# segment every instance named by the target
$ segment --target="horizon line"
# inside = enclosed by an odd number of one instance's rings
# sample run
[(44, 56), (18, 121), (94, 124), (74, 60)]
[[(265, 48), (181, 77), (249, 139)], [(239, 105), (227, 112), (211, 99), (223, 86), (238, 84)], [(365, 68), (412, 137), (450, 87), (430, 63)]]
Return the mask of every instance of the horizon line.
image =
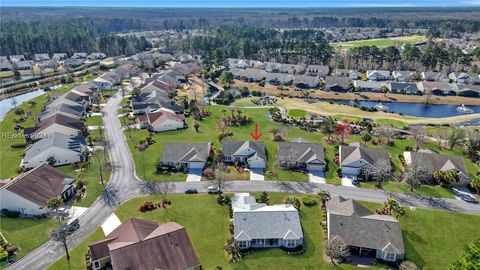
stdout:
[(253, 8), (258, 9), (273, 9), (296, 8), (326, 8), (324, 9), (333, 8), (405, 8), (419, 7), (422, 8), (480, 8), (480, 3), (476, 4), (470, 4), (468, 5), (422, 5), (400, 4), (358, 4), (347, 6), (319, 6), (315, 5), (309, 6), (175, 6), (155, 5), (151, 6), (143, 5), (139, 5), (135, 6), (131, 5), (11, 5), (7, 4), (7, 5), (0, 4), (0, 7), (17, 8), (101, 8), (105, 7), (122, 8), (194, 8), (198, 9), (211, 8), (219, 8), (224, 9), (224, 8), (247, 9)]

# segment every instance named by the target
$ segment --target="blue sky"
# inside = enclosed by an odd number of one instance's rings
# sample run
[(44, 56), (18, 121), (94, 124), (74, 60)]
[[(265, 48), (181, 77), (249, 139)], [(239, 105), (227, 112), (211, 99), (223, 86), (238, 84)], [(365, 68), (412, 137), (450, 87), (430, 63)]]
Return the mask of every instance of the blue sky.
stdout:
[(480, 0), (392, 0), (387, 1), (377, 0), (348, 0), (344, 1), (320, 0), (244, 0), (240, 1), (230, 0), (209, 0), (205, 1), (187, 0), (93, 0), (0, 0), (0, 6), (107, 6), (130, 7), (361, 7), (384, 6), (448, 6), (452, 7), (461, 6), (480, 6)]

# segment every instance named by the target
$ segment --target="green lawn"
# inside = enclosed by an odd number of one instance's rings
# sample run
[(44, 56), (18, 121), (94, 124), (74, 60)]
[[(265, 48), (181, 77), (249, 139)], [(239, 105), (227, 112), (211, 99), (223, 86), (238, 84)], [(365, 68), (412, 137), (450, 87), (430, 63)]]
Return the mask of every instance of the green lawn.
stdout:
[[(103, 165), (104, 158), (103, 152), (97, 152), (90, 158), (91, 166), (84, 171), (78, 170), (74, 170), (71, 165), (67, 165), (56, 168), (72, 176), (85, 182), (86, 188), (86, 193), (84, 197), (79, 201), (73, 203), (73, 205), (85, 207), (89, 207), (100, 195), (103, 191), (103, 187), (100, 180), (100, 171), (99, 169), (98, 158)], [(111, 172), (110, 168), (103, 166), (102, 169), (102, 173), (105, 184), (107, 184), (109, 180)]]
[(358, 122), (362, 121), (362, 118), (360, 117), (358, 117), (345, 115), (338, 114), (340, 115), (334, 115), (332, 116), (335, 120), (340, 121), (349, 120), (347, 121), (354, 122)]
[[(150, 180), (167, 181), (185, 181), (187, 175), (157, 175), (155, 165), (159, 163), (162, 151), (165, 144), (169, 142), (212, 142), (215, 149), (221, 149), (221, 144), (218, 140), (215, 125), (222, 115), (221, 110), (227, 108), (222, 106), (209, 106), (212, 115), (199, 122), (200, 126), (199, 131), (201, 132), (196, 133), (193, 127), (193, 118), (186, 118), (188, 129), (154, 134), (153, 139), (157, 142), (142, 152), (138, 151), (135, 146), (140, 140), (144, 140), (148, 135), (147, 130), (133, 131), (129, 132), (125, 130), (125, 135), (135, 162), (137, 175), (141, 178), (146, 178)], [(252, 140), (249, 133), (253, 131), (255, 122), (259, 124), (259, 132), (264, 133), (260, 140), (266, 144), (268, 160), (268, 169), (265, 175), (267, 180), (302, 181), (308, 181), (308, 175), (300, 172), (294, 172), (281, 169), (275, 163), (275, 158), (278, 148), (278, 144), (272, 140), (272, 134), (268, 133), (268, 130), (274, 127), (281, 127), (281, 125), (272, 121), (267, 118), (267, 109), (263, 108), (250, 109), (244, 108), (242, 110), (243, 114), (250, 116), (253, 120), (251, 124), (241, 127), (233, 127), (229, 129), (234, 134), (229, 140)], [(322, 142), (323, 135), (319, 133), (313, 133), (304, 131), (297, 128), (285, 127), (288, 131), (288, 141), (300, 137), (304, 138), (312, 142)]]
[[(279, 249), (272, 249), (258, 250), (245, 256), (241, 262), (236, 264), (229, 264), (223, 246), (229, 236), (228, 229), (228, 208), (217, 204), (215, 196), (205, 194), (187, 195), (168, 195), (173, 203), (167, 210), (157, 210), (141, 213), (137, 207), (145, 201), (158, 201), (162, 198), (158, 196), (139, 197), (123, 204), (117, 209), (116, 214), (122, 221), (133, 217), (147, 219), (162, 222), (174, 221), (186, 227), (198, 256), (204, 269), (213, 269), (217, 266), (227, 269), (283, 269), (286, 265), (290, 269), (336, 269), (328, 263), (323, 260), (323, 237), (320, 225), (321, 219), (321, 213), (319, 207), (306, 207), (302, 205), (300, 215), (305, 241), (306, 252), (301, 255), (287, 255)], [(469, 215), (440, 211), (420, 209), (413, 210), (407, 209), (406, 215), (400, 219), (406, 252), (406, 259), (413, 261), (426, 270), (446, 269), (451, 261), (455, 260), (462, 254), (464, 246), (480, 235), (480, 216)], [(85, 241), (72, 251), (72, 258), (71, 269), (81, 269), (83, 257), (86, 251), (86, 245), (90, 242), (103, 239), (102, 231), (98, 230)], [(270, 193), (270, 199), (271, 203), (282, 203), (285, 193)], [(47, 269), (67, 269), (66, 262), (62, 258)], [(379, 207), (379, 204), (361, 202), (373, 210)], [(350, 265), (341, 265), (337, 269), (358, 269)], [(202, 222), (207, 216), (208, 222)]]
[[(23, 136), (23, 130), (14, 130), (15, 125), (14, 121), (21, 118), (12, 110), (6, 114), (6, 115), (0, 123), (0, 131), (2, 134), (6, 134), (0, 141), (0, 179), (7, 179), (15, 177), (25, 150), (24, 148), (12, 148), (11, 145), (25, 143)], [(33, 106), (28, 101), (16, 107), (26, 110), (24, 111), (32, 114), (24, 122), (18, 123), (23, 127), (33, 127), (35, 124), (35, 115), (42, 111), (44, 102), (45, 104), (51, 96), (59, 93), (63, 93), (68, 91), (72, 88), (73, 84), (70, 84), (50, 91), (45, 94), (32, 99), (31, 101), (34, 102)]]
[(288, 116), (293, 117), (306, 117), (308, 113), (308, 112), (302, 109), (292, 109), (288, 110)]
[(384, 47), (393, 46), (399, 44), (403, 45), (408, 44), (416, 43), (425, 40), (425, 36), (414, 35), (410, 36), (391, 38), (383, 38), (364, 40), (353, 41), (336, 43), (332, 44), (333, 46), (338, 47), (343, 49), (347, 49), (364, 46), (369, 46)]
[[(44, 243), (49, 239), (49, 229), (55, 227), (55, 221), (51, 219), (43, 219), (39, 220), (24, 218), (12, 218), (0, 217), (0, 230), (9, 243), (20, 248), (20, 252), (18, 253), (16, 258), (19, 259), (23, 257), (30, 252)], [(4, 262), (0, 262), (1, 267), (5, 266)]]
[[(451, 189), (445, 188), (438, 186), (434, 186), (424, 185), (416, 189), (412, 192), (409, 187), (407, 183), (391, 182), (387, 182), (383, 184), (382, 189), (383, 190), (391, 192), (397, 192), (427, 196), (441, 198), (449, 198), (454, 199), (455, 195)], [(376, 189), (375, 182), (362, 182), (360, 186), (362, 188), (372, 189)]]
[(375, 119), (375, 121), (374, 122), (379, 125), (389, 126), (397, 128), (404, 128), (408, 126), (406, 123), (398, 120), (388, 119)]
[(89, 126), (99, 126), (103, 124), (103, 121), (101, 116), (91, 116), (87, 118), (86, 119), (86, 125)]
[(234, 106), (258, 106), (258, 105), (252, 102), (252, 98), (243, 98), (239, 99), (236, 99), (229, 105)]

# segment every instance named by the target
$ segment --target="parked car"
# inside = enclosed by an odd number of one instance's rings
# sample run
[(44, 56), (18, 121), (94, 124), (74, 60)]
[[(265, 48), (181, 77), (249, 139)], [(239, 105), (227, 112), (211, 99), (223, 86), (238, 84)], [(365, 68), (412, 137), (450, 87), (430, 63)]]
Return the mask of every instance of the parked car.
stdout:
[(219, 188), (214, 186), (209, 186), (208, 189), (208, 193), (211, 194), (217, 194), (221, 193)]
[(468, 195), (464, 194), (463, 193), (460, 197), (462, 200), (468, 203), (477, 204), (479, 204), (479, 202), (474, 198)]
[(186, 190), (185, 189), (185, 194), (197, 194), (198, 193), (197, 189), (191, 188)]
[(66, 231), (67, 229), (68, 234), (71, 234), (78, 229), (79, 229), (80, 226), (79, 221), (78, 219), (73, 219), (75, 220), (70, 221), (67, 225)]
[(357, 178), (353, 178), (355, 179), (352, 179), (352, 185), (357, 186), (357, 188), (360, 184), (360, 182)]

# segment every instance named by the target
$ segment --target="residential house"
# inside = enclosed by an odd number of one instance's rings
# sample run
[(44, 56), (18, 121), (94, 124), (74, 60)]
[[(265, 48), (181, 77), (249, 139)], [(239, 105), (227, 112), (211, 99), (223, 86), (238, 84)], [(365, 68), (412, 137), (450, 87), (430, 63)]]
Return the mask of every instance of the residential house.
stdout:
[(88, 83), (81, 83), (74, 86), (70, 92), (83, 96), (89, 96), (90, 98), (90, 104), (92, 101), (92, 97), (97, 96), (98, 96), (98, 91), (97, 93), (98, 88), (97, 85), (93, 84), (90, 82)]
[(71, 58), (76, 59), (86, 59), (88, 55), (87, 53), (79, 52), (75, 52), (72, 56)]
[(192, 169), (203, 169), (210, 155), (211, 149), (211, 143), (207, 142), (202, 143), (169, 143), (165, 144), (162, 154), (161, 159), (161, 163), (163, 166), (174, 167), (181, 167), (184, 171), (188, 171)]
[(268, 84), (275, 85), (287, 85), (291, 84), (294, 78), (294, 76), (290, 74), (280, 73), (267, 73), (265, 79)]
[(13, 55), (9, 56), (9, 58), (12, 63), (16, 62), (25, 61), (26, 59), (24, 55)]
[(296, 75), (292, 83), (295, 87), (303, 89), (311, 89), (319, 87), (320, 81), (318, 77), (301, 75)]
[(13, 62), (13, 64), (17, 70), (32, 70), (32, 65), (30, 61), (16, 61), (18, 62)]
[(450, 78), (449, 77), (446, 73), (440, 72), (422, 72), (421, 75), (423, 80), (430, 81), (435, 81), (439, 82), (448, 83), (450, 82)]
[(328, 66), (322, 65), (308, 65), (307, 67), (304, 75), (309, 76), (319, 77), (324, 78), (329, 74), (330, 69)]
[(351, 90), (352, 86), (351, 82), (349, 77), (341, 77), (327, 76), (325, 79), (325, 85), (324, 89), (327, 91), (344, 92)]
[(75, 136), (80, 135), (84, 126), (84, 122), (76, 118), (69, 117), (65, 115), (61, 114), (53, 114), (39, 122), (34, 127), (29, 129), (24, 129), (28, 132), (27, 136), (33, 140), (41, 139), (55, 132), (59, 132), (63, 134), (71, 136)]
[(121, 83), (121, 79), (119, 75), (113, 72), (106, 72), (99, 77), (93, 80), (95, 81), (103, 83), (105, 85), (105, 89), (99, 89), (102, 90), (109, 90), (115, 86), (120, 84)]
[(480, 74), (470, 73), (468, 74), (469, 78), (467, 82), (469, 84), (480, 84)]
[(198, 73), (202, 69), (197, 64), (193, 63), (175, 63), (171, 68), (170, 70), (175, 72), (183, 76), (186, 76)]
[[(150, 128), (155, 132), (162, 132), (181, 129), (185, 128), (184, 118), (184, 114), (175, 114), (175, 112), (170, 111), (163, 108), (153, 112), (146, 114), (146, 125)], [(145, 126), (145, 122), (140, 122), (141, 127)], [(142, 120), (144, 119), (142, 116)]]
[(477, 98), (480, 97), (480, 85), (474, 85), (456, 84), (452, 84), (452, 90), (456, 95), (461, 96), (469, 97), (473, 97)]
[(60, 104), (51, 104), (47, 105), (46, 110), (41, 112), (37, 115), (37, 120), (41, 121), (42, 120), (50, 116), (51, 115), (58, 113), (74, 118), (80, 119), (85, 117), (86, 115), (85, 109), (83, 106), (77, 105), (75, 106), (62, 103), (58, 103)]
[(411, 81), (415, 79), (416, 73), (415, 71), (396, 71), (392, 72), (392, 74), (393, 78), (398, 82), (407, 82)]
[(464, 84), (468, 83), (469, 77), (470, 76), (466, 73), (462, 72), (453, 72), (448, 75), (448, 76), (452, 82), (461, 83), (459, 84)]
[(340, 196), (335, 196), (328, 201), (326, 205), (327, 211), (327, 235), (328, 241), (339, 239), (348, 246), (352, 255), (371, 256), (386, 262), (398, 262), (403, 260), (405, 251), (401, 227), (398, 221), (392, 216), (376, 214), (356, 201), (349, 199), (348, 200)]
[(248, 68), (244, 70), (238, 75), (238, 78), (243, 81), (250, 82), (259, 82), (263, 80), (267, 76), (267, 72), (264, 70), (262, 69)]
[(354, 70), (342, 69), (338, 69), (337, 67), (332, 73), (333, 76), (342, 77), (348, 77), (352, 80), (357, 80), (359, 79), (359, 75), (358, 71)]
[(359, 176), (364, 176), (365, 170), (375, 170), (381, 168), (386, 168), (391, 170), (390, 157), (389, 153), (387, 151), (380, 149), (374, 149), (368, 148), (366, 144), (360, 143), (353, 143), (348, 145), (340, 145), (339, 150), (339, 161), (341, 168), (342, 176), (345, 177), (357, 178)]
[(82, 113), (82, 114), (86, 114), (88, 108), (91, 104), (91, 97), (87, 94), (76, 91), (70, 91), (53, 100), (50, 104), (46, 106), (48, 110), (48, 108), (57, 107), (61, 105), (77, 106), (81, 106), (83, 108)]
[(309, 171), (317, 171), (324, 172), (326, 168), (326, 164), (323, 145), (319, 144), (300, 142), (281, 142), (278, 144), (277, 161), (278, 165), (284, 168), (288, 169), (292, 168)]
[(263, 169), (266, 167), (267, 155), (266, 157), (265, 147), (263, 142), (255, 141), (227, 141), (222, 143), (222, 152), (223, 158), (226, 163), (239, 163), (243, 164), (248, 167), (254, 169)]
[(8, 56), (0, 56), (0, 64), (1, 62), (5, 62), (9, 61), (7, 57)]
[(426, 92), (430, 92), (431, 94), (440, 96), (445, 95), (451, 95), (456, 93), (454, 92), (453, 92), (451, 87), (450, 84), (442, 82), (430, 81), (423, 81), (416, 84), (419, 90), (425, 93)]
[(237, 242), (240, 249), (281, 247), (289, 249), (293, 249), (303, 245), (304, 238), (298, 211), (292, 204), (270, 205), (256, 202), (255, 197), (249, 195), (249, 193), (235, 193), (232, 199), (233, 225), (234, 228), (233, 237)]
[(43, 164), (18, 176), (4, 185), (0, 186), (0, 204), (2, 209), (6, 209), (10, 211), (16, 211), (25, 216), (39, 216), (47, 214), (52, 210), (48, 208), (48, 200), (53, 197), (58, 197), (65, 201), (69, 200), (75, 193), (75, 179), (64, 173), (52, 167), (47, 164)]
[(26, 169), (34, 168), (43, 164), (49, 164), (53, 166), (58, 166), (68, 164), (72, 164), (85, 161), (85, 156), (86, 144), (84, 136), (71, 136), (58, 132), (53, 132), (26, 148), (26, 152), (21, 165)]
[(353, 83), (354, 89), (358, 91), (373, 92), (381, 92), (382, 90), (382, 83), (374, 81), (370, 81), (354, 80)]
[(76, 68), (82, 66), (85, 62), (85, 60), (80, 58), (70, 58), (65, 60), (64, 59), (64, 64), (63, 64), (65, 68), (70, 69)]
[(11, 63), (7, 60), (8, 61), (1, 61), (0, 64), (0, 70), (1, 72), (8, 71), (12, 71), (13, 69), (13, 67)]
[(65, 60), (67, 58), (67, 54), (65, 53), (54, 53), (52, 57), (52, 60), (57, 61)]
[(47, 53), (43, 53), (41, 54), (35, 54), (34, 57), (34, 61), (39, 62), (47, 60), (50, 60), (49, 54)]
[(43, 60), (38, 64), (40, 68), (45, 69), (49, 68), (50, 69), (54, 69), (58, 68), (59, 65), (58, 62), (57, 62), (53, 60)]
[(470, 177), (463, 158), (462, 156), (455, 156), (443, 155), (435, 153), (420, 152), (404, 151), (403, 156), (407, 165), (415, 164), (418, 168), (423, 170), (427, 173), (433, 176), (436, 171), (445, 171), (454, 170), (459, 173), (460, 181), (457, 183), (453, 183), (453, 186), (465, 186), (470, 182)]
[(389, 71), (379, 70), (367, 70), (366, 74), (368, 79), (372, 81), (380, 81), (389, 80), (390, 78), (390, 73)]
[(97, 60), (101, 60), (106, 58), (108, 56), (104, 53), (91, 53), (91, 54), (87, 56), (87, 59), (91, 61)]
[(389, 82), (388, 84), (388, 88), (391, 93), (406, 94), (413, 95), (417, 95), (419, 94), (419, 90), (416, 83), (407, 83), (393, 82)]
[(109, 269), (118, 270), (130, 269), (141, 270), (152, 270), (156, 269), (173, 270), (199, 270), (202, 268), (186, 229), (182, 226), (174, 222), (170, 222), (162, 224), (147, 220), (133, 218), (127, 220), (112, 231), (102, 240), (88, 244), (89, 255), (91, 264), (93, 270)]
[(116, 73), (122, 80), (129, 79), (130, 79), (130, 77), (138, 75), (140, 73), (140, 69), (131, 63), (127, 63), (127, 64), (122, 65), (112, 70), (112, 72)]
[(281, 64), (279, 68), (278, 72), (283, 73), (292, 74), (290, 75), (295, 75), (304, 73), (306, 69), (304, 65), (296, 64), (298, 65), (290, 64)]
[(272, 73), (284, 73), (286, 72), (281, 72), (282, 68), (282, 64), (281, 63), (269, 62), (264, 62), (264, 68), (267, 72)]

